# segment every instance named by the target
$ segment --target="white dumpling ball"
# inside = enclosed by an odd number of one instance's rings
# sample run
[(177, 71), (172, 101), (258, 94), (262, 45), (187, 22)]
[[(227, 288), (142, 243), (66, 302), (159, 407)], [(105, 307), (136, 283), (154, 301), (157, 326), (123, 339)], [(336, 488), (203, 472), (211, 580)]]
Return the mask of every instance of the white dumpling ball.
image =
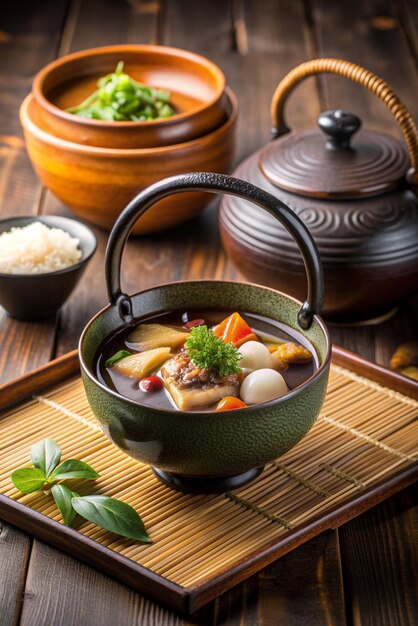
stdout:
[(270, 401), (286, 394), (288, 390), (283, 376), (278, 372), (269, 368), (264, 368), (252, 372), (245, 378), (241, 386), (240, 393), (241, 399), (247, 404), (251, 405)]
[(241, 368), (254, 371), (264, 368), (273, 368), (273, 358), (267, 348), (263, 343), (256, 341), (248, 341), (242, 345), (239, 349), (241, 356), (239, 363)]

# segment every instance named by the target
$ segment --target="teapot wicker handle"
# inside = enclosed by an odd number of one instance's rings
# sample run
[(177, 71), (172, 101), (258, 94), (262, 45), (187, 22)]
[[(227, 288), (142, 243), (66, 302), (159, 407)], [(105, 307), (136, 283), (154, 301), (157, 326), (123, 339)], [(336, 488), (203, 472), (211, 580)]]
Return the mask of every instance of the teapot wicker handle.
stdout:
[(350, 62), (338, 59), (328, 58), (318, 58), (301, 64), (296, 67), (283, 78), (274, 92), (271, 105), (271, 112), (274, 136), (278, 137), (290, 131), (285, 121), (284, 114), (284, 109), (287, 98), (294, 88), (307, 77), (321, 73), (331, 73), (343, 76), (367, 88), (383, 102), (394, 116), (401, 128), (409, 151), (412, 166), (407, 175), (408, 181), (414, 185), (418, 185), (418, 131), (414, 121), (406, 107), (387, 83), (373, 73), (362, 67)]

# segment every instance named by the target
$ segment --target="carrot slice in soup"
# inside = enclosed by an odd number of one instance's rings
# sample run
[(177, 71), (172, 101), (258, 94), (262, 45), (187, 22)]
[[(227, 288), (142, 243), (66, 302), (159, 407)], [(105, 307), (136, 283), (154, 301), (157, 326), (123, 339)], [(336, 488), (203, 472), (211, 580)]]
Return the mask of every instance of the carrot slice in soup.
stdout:
[(230, 396), (226, 396), (219, 402), (216, 408), (216, 411), (222, 411), (233, 410), (248, 407), (243, 401), (236, 397)]
[(245, 342), (251, 340), (258, 340), (255, 334), (239, 313), (235, 312), (221, 322), (216, 326), (213, 329), (214, 334), (226, 343), (231, 343), (236, 347), (240, 347)]

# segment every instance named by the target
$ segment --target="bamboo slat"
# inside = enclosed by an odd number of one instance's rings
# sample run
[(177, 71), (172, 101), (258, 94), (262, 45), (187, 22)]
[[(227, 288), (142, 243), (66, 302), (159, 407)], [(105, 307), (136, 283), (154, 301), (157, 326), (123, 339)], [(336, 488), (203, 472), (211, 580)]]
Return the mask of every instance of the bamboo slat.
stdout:
[(268, 465), (263, 473), (255, 482), (232, 493), (212, 496), (191, 496), (175, 492), (158, 482), (149, 467), (127, 457), (104, 436), (89, 408), (80, 379), (76, 378), (61, 384), (0, 416), (0, 493), (60, 522), (60, 515), (50, 496), (42, 492), (26, 495), (19, 493), (11, 483), (10, 474), (16, 468), (30, 464), (30, 447), (39, 440), (50, 435), (61, 445), (64, 458), (79, 458), (92, 465), (101, 476), (94, 482), (73, 481), (73, 488), (82, 494), (99, 492), (116, 497), (134, 506), (141, 515), (153, 540), (152, 545), (143, 545), (114, 535), (88, 522), (78, 521), (77, 530), (86, 536), (177, 584), (186, 587), (196, 586), (224, 572), (258, 549), (269, 544), (317, 516), (325, 515), (337, 505), (404, 467), (416, 462), (418, 402), (339, 367), (333, 365), (327, 395), (321, 415), (310, 433), (296, 446), (281, 458)]

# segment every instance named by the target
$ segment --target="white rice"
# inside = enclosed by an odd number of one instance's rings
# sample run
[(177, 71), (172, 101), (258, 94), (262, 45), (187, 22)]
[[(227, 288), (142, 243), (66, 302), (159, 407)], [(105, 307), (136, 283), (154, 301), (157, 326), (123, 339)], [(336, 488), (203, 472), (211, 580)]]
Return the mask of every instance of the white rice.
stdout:
[(83, 254), (79, 247), (79, 239), (72, 237), (66, 232), (58, 228), (51, 228), (40, 222), (33, 222), (23, 227), (14, 227), (0, 235), (0, 272), (14, 274), (36, 274), (52, 272), (64, 269), (79, 262)]

